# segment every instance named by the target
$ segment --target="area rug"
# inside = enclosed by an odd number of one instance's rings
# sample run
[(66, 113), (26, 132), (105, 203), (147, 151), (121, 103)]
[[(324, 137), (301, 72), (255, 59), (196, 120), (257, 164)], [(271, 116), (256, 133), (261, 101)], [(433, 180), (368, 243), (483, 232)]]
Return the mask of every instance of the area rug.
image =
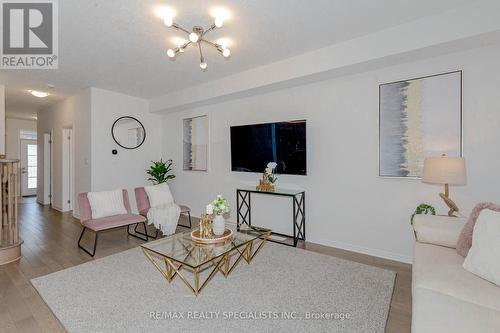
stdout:
[(46, 303), (69, 332), (286, 332), (384, 332), (393, 289), (395, 276), (394, 272), (296, 248), (267, 243), (249, 266), (243, 260), (226, 279), (218, 272), (199, 296), (195, 296), (178, 277), (170, 284), (145, 256), (139, 248), (129, 250), (31, 280), (33, 285)]

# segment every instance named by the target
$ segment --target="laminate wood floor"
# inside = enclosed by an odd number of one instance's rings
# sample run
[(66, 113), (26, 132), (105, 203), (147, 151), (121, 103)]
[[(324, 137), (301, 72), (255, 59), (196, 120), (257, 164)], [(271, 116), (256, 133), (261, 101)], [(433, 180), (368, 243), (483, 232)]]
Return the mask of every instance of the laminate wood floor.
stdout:
[[(22, 247), (23, 258), (19, 262), (0, 266), (0, 332), (65, 332), (63, 327), (45, 304), (31, 284), (30, 279), (84, 263), (93, 259), (77, 247), (77, 241), (81, 231), (81, 227), (78, 221), (72, 217), (70, 213), (61, 213), (45, 206), (41, 206), (32, 199), (23, 201), (19, 209), (21, 238), (25, 241)], [(397, 272), (396, 282), (390, 310), (386, 332), (391, 333), (399, 333), (410, 332), (411, 318), (411, 265), (404, 264), (360, 254), (310, 243), (301, 245), (305, 249), (387, 269)], [(103, 257), (138, 246), (143, 241), (127, 236), (124, 228), (101, 233), (95, 258)], [(188, 219), (182, 218), (181, 223), (186, 223)], [(85, 237), (85, 241), (90, 243), (90, 237)]]

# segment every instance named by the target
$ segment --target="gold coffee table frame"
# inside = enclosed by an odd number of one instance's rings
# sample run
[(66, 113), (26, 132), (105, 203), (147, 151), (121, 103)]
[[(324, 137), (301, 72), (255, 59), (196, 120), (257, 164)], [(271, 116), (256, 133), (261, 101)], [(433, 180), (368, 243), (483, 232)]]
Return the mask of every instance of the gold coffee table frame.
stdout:
[[(196, 243), (190, 239), (190, 231), (187, 231), (141, 245), (141, 247), (145, 255), (162, 274), (170, 284), (177, 275), (196, 296), (201, 292), (217, 272), (220, 272), (226, 279), (243, 258), (249, 264), (261, 249), (268, 239), (272, 231), (269, 229), (254, 227), (241, 228), (239, 232), (234, 232), (233, 239), (225, 243), (218, 246), (223, 252), (213, 254), (217, 246), (213, 246)], [(200, 281), (200, 273), (211, 268), (212, 268), (208, 275), (204, 280)], [(195, 278), (192, 284), (182, 271), (191, 272)]]

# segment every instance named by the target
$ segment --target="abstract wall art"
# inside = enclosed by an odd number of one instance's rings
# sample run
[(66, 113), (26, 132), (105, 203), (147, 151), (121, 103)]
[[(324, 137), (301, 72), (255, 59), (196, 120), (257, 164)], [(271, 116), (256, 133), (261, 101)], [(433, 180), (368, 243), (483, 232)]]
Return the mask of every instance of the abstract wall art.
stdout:
[(183, 122), (183, 170), (206, 171), (208, 167), (208, 147), (209, 133), (208, 118), (207, 115), (184, 119)]
[(379, 176), (386, 177), (421, 178), (424, 158), (428, 156), (438, 156), (443, 153), (452, 156), (462, 156), (462, 71), (455, 71), (447, 73), (388, 83), (379, 85)]

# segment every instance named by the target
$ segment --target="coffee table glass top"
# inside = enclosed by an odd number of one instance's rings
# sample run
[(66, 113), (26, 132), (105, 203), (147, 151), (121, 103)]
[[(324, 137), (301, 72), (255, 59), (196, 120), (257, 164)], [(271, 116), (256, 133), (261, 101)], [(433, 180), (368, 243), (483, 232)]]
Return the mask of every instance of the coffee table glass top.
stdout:
[(236, 231), (236, 226), (226, 226), (233, 231), (233, 235), (232, 240), (218, 244), (200, 244), (193, 241), (191, 237), (191, 230), (184, 231), (161, 239), (146, 243), (141, 245), (142, 248), (169, 259), (192, 268), (197, 268), (206, 264), (214, 259), (243, 246), (271, 232), (271, 229), (249, 226), (240, 226), (240, 232)]

